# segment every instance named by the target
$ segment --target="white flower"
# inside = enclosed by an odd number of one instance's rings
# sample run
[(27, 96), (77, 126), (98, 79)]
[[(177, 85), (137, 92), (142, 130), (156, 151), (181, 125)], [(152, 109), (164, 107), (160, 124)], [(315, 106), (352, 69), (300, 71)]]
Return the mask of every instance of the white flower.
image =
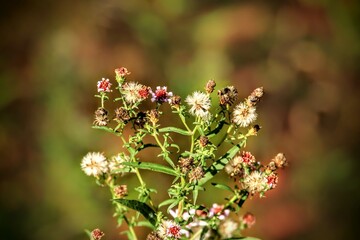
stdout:
[(100, 176), (102, 173), (106, 173), (108, 170), (108, 162), (106, 161), (106, 157), (101, 153), (95, 152), (91, 152), (84, 156), (81, 163), (81, 167), (85, 174), (90, 176), (92, 175), (96, 177)]
[(180, 225), (179, 225), (173, 221), (169, 220), (164, 220), (159, 227), (158, 232), (159, 236), (165, 239), (171, 239), (173, 238), (178, 239), (180, 238), (182, 233)]
[(196, 91), (191, 95), (187, 96), (185, 100), (191, 108), (190, 108), (189, 112), (193, 115), (201, 118), (206, 121), (212, 116), (210, 115), (209, 110), (211, 106), (211, 102), (209, 97), (207, 94), (197, 91)]
[(134, 82), (126, 82), (126, 83), (122, 85), (122, 92), (124, 96), (126, 102), (132, 104), (139, 102), (145, 99), (147, 97), (140, 93), (145, 90), (147, 91), (147, 87), (141, 84)]
[(241, 127), (246, 127), (248, 126), (257, 119), (257, 117), (256, 108), (252, 106), (248, 106), (248, 105), (244, 103), (240, 103), (234, 108), (232, 121), (237, 125)]
[(260, 192), (258, 193), (265, 191), (267, 186), (267, 179), (265, 175), (260, 171), (253, 171), (252, 173), (246, 176), (245, 177), (243, 181), (244, 188), (250, 192), (251, 194), (255, 194), (256, 192)]
[(229, 219), (230, 220), (226, 220), (220, 227), (220, 232), (223, 238), (231, 238), (233, 236), (233, 232), (238, 229), (238, 223), (234, 221)]

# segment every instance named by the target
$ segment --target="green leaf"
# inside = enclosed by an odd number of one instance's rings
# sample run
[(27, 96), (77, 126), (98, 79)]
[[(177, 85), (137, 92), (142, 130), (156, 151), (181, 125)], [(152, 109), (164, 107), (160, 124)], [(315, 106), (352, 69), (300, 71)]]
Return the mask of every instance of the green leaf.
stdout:
[(111, 128), (104, 126), (92, 126), (93, 129), (97, 129), (104, 130), (104, 131), (112, 133), (118, 136), (121, 136), (121, 133)]
[(180, 150), (180, 147), (176, 144), (170, 144), (170, 147), (176, 148), (177, 150), (177, 154)]
[(245, 142), (246, 141), (244, 141), (240, 143), (235, 145), (226, 153), (216, 161), (207, 169), (205, 174), (203, 178), (199, 180), (198, 185), (200, 186), (204, 184), (215, 176), (218, 172), (222, 170), (225, 166), (238, 152), (241, 148)]
[(163, 206), (168, 205), (176, 201), (176, 199), (168, 199), (162, 202), (158, 205), (158, 208), (161, 208)]
[(199, 189), (194, 189), (193, 192), (193, 201), (195, 205), (196, 202), (198, 197)]
[(260, 240), (262, 239), (251, 237), (234, 237), (232, 238), (227, 238), (223, 240)]
[(149, 228), (154, 229), (154, 226), (147, 221), (141, 221), (137, 222), (136, 226), (148, 227)]
[(113, 200), (127, 207), (139, 212), (140, 213), (154, 226), (156, 225), (156, 222), (157, 220), (155, 211), (149, 206), (146, 203), (135, 200), (121, 199), (115, 199)]
[(177, 205), (179, 204), (179, 202), (183, 199), (177, 198), (179, 199), (175, 199), (175, 201), (168, 207), (167, 212), (168, 212)]
[(211, 183), (214, 187), (225, 190), (229, 191), (233, 193), (234, 193), (233, 189), (227, 185), (218, 183)]
[(183, 135), (187, 136), (191, 136), (193, 134), (190, 132), (179, 128), (173, 127), (167, 127), (159, 129), (159, 132), (173, 132)]
[(129, 166), (136, 168), (148, 170), (164, 173), (169, 175), (178, 176), (178, 174), (175, 170), (170, 168), (163, 165), (158, 164), (154, 163), (146, 162), (123, 162), (122, 165)]

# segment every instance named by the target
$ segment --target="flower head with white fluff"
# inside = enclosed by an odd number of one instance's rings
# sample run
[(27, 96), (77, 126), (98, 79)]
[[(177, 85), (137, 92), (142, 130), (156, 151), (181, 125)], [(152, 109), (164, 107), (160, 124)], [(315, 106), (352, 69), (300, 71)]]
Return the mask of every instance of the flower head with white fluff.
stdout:
[(247, 127), (253, 122), (257, 119), (257, 117), (256, 108), (252, 106), (248, 106), (248, 105), (244, 103), (240, 103), (234, 108), (232, 120), (235, 124), (241, 127)]
[(210, 116), (209, 110), (211, 106), (211, 104), (210, 97), (206, 94), (202, 92), (196, 91), (191, 95), (187, 96), (185, 100), (188, 104), (190, 107), (189, 112), (194, 116), (202, 118), (204, 120), (208, 120)]
[(97, 177), (104, 173), (108, 172), (108, 163), (105, 156), (101, 153), (97, 152), (91, 152), (86, 155), (83, 158), (81, 163), (81, 167), (85, 174), (89, 176), (93, 175), (93, 176)]

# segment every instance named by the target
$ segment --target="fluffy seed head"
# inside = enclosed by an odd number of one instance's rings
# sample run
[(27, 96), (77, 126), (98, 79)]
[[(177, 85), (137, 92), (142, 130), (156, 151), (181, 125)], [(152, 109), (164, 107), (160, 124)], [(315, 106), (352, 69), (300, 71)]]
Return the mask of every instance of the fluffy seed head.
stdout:
[(208, 119), (210, 115), (209, 110), (211, 106), (211, 102), (209, 96), (202, 92), (196, 91), (191, 95), (187, 96), (185, 100), (190, 107), (190, 108), (189, 112), (194, 116), (202, 118), (203, 120), (207, 120)]
[(132, 104), (138, 103), (144, 100), (148, 97), (149, 93), (149, 88), (141, 84), (134, 82), (127, 82), (122, 85), (122, 92), (127, 103)]
[(232, 122), (241, 127), (246, 127), (248, 126), (257, 119), (256, 107), (248, 106), (248, 105), (244, 103), (239, 103), (234, 109), (232, 118)]
[(265, 175), (260, 171), (254, 171), (247, 175), (245, 176), (243, 182), (243, 184), (244, 188), (252, 194), (264, 192), (267, 189), (268, 183), (267, 184), (268, 181)]
[(86, 175), (97, 177), (104, 173), (108, 172), (108, 163), (105, 156), (101, 153), (97, 152), (91, 152), (86, 155), (83, 158), (81, 163), (81, 167), (83, 171), (84, 171)]

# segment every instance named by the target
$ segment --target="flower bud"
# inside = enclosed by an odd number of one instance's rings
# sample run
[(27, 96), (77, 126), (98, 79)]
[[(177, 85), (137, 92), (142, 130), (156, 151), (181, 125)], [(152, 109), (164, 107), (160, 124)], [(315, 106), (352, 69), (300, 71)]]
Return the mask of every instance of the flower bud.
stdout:
[(241, 217), (243, 218), (241, 219), (243, 224), (248, 228), (252, 227), (255, 224), (256, 220), (255, 216), (251, 213), (247, 212), (249, 213), (247, 213)]
[(119, 185), (121, 186), (117, 186), (114, 188), (114, 192), (117, 198), (122, 198), (128, 195), (127, 185)]
[(98, 229), (94, 229), (91, 233), (92, 238), (95, 240), (99, 240), (105, 235), (101, 230), (97, 228)]
[(254, 106), (258, 103), (260, 99), (263, 95), (264, 94), (263, 89), (263, 87), (258, 87), (260, 88), (257, 88), (250, 94), (246, 100), (248, 106)]
[(123, 78), (127, 75), (129, 75), (132, 73), (128, 71), (127, 68), (123, 67), (122, 67), (115, 69), (116, 78), (117, 77)]
[(216, 84), (214, 80), (209, 80), (206, 85), (205, 87), (205, 91), (209, 94), (213, 92), (216, 86)]
[(288, 166), (288, 160), (287, 162), (285, 155), (283, 153), (279, 153), (274, 157), (273, 161), (274, 161), (277, 168), (283, 168), (287, 166)]

